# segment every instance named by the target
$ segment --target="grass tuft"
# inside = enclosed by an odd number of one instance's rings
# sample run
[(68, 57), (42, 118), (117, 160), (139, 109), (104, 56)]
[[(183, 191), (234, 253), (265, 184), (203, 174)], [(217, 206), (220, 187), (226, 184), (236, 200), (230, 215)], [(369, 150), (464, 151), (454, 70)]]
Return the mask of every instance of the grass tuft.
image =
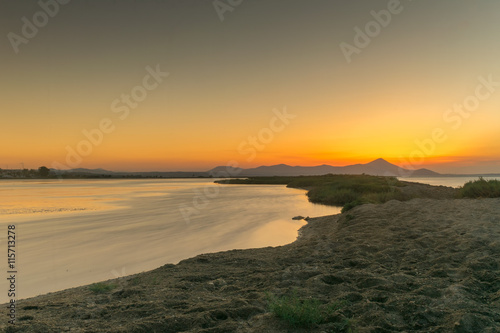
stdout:
[(273, 295), (268, 295), (269, 308), (271, 312), (279, 318), (283, 320), (293, 327), (310, 327), (316, 324), (323, 322), (324, 318), (323, 314), (320, 308), (320, 301), (313, 299), (301, 300), (295, 293), (291, 296), (277, 297)]
[(268, 304), (270, 312), (287, 323), (289, 325), (295, 328), (302, 327), (304, 328), (313, 326), (327, 321), (328, 316), (342, 308), (346, 303), (346, 301), (322, 306), (319, 300), (315, 299), (300, 299), (295, 290), (292, 295), (279, 297), (269, 293), (267, 294)]

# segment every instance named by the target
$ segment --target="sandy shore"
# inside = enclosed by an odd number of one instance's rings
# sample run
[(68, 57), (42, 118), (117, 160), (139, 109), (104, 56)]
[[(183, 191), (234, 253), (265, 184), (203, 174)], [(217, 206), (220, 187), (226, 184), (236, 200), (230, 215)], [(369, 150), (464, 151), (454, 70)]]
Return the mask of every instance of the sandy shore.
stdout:
[[(7, 332), (331, 332), (340, 331), (341, 323), (350, 320), (356, 332), (500, 332), (500, 199), (458, 200), (415, 199), (407, 202), (391, 201), (382, 205), (365, 205), (357, 207), (345, 214), (312, 219), (302, 228), (299, 240), (282, 247), (232, 251), (201, 255), (181, 262), (177, 265), (166, 265), (153, 271), (109, 281), (116, 284), (113, 290), (96, 295), (85, 286), (20, 301), (17, 307), (17, 324)], [(268, 312), (266, 294), (284, 295), (295, 289), (300, 297), (319, 299), (324, 305), (346, 300), (345, 305), (340, 310), (330, 313), (325, 322), (311, 329), (292, 329)], [(2, 305), (2, 329), (7, 327), (7, 309)]]

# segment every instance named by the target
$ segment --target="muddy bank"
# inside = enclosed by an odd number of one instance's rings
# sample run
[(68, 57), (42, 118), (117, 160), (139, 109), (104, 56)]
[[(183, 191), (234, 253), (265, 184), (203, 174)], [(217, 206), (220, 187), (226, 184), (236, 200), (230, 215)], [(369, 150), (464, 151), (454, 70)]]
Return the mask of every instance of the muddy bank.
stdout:
[[(354, 208), (346, 214), (310, 219), (296, 242), (282, 247), (232, 251), (202, 255), (181, 262), (177, 265), (166, 265), (153, 271), (110, 281), (112, 289), (96, 292), (85, 286), (20, 301), (17, 310), (17, 324), (7, 332), (292, 332), (329, 332), (342, 331), (342, 323), (348, 320), (356, 332), (500, 332), (500, 199), (457, 200), (414, 199), (406, 202), (391, 201), (381, 205), (365, 205)], [(266, 293), (284, 295), (295, 291), (302, 298), (314, 298), (326, 305), (343, 300), (345, 305), (328, 315), (322, 324), (306, 329), (291, 328), (268, 312)], [(7, 327), (7, 308), (2, 306), (2, 329)]]

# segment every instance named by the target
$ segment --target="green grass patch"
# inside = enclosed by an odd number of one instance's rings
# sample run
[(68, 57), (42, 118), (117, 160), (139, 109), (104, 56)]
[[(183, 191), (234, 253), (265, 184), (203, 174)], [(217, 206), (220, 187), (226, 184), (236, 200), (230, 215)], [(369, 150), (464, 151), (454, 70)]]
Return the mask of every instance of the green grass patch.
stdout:
[(279, 297), (269, 293), (267, 295), (269, 311), (292, 327), (296, 328), (301, 327), (310, 327), (325, 322), (330, 314), (338, 310), (345, 305), (345, 302), (341, 302), (322, 306), (320, 301), (316, 299), (300, 299), (295, 291), (294, 291), (292, 295)]
[(491, 198), (500, 197), (500, 180), (486, 180), (481, 177), (479, 179), (474, 181), (470, 181), (464, 184), (464, 185), (460, 190), (460, 196), (468, 198)]
[(99, 282), (101, 283), (95, 283), (89, 286), (89, 290), (97, 294), (106, 293), (116, 288), (117, 286), (116, 284), (112, 283), (106, 284), (108, 283)]

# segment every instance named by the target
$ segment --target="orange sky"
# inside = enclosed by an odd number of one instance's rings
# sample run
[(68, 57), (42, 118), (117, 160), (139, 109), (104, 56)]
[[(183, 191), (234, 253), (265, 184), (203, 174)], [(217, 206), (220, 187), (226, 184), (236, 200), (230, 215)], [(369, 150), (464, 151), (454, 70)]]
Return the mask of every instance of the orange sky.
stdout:
[[(388, 10), (388, 1), (360, 1), (347, 5), (343, 2), (249, 1), (225, 13), (222, 23), (210, 1), (189, 1), (102, 2), (71, 3), (60, 7), (58, 13), (25, 44), (19, 44), (17, 54), (8, 38), (2, 38), (1, 91), (0, 168), (50, 166), (100, 168), (115, 170), (206, 170), (233, 160), (246, 167), (284, 163), (294, 165), (343, 165), (368, 162), (379, 157), (406, 167), (425, 167), (441, 172), (500, 173), (500, 83), (500, 43), (494, 31), (500, 29), (500, 3), (493, 1), (474, 3), (466, 1), (401, 1), (398, 14), (392, 14), (390, 23), (347, 61), (340, 43), (355, 45), (355, 27), (363, 28), (375, 18), (370, 12)], [(22, 17), (32, 18), (41, 9), (37, 3), (2, 3), (0, 28), (5, 37), (11, 32), (22, 36)], [(91, 141), (83, 131), (94, 133)]]

